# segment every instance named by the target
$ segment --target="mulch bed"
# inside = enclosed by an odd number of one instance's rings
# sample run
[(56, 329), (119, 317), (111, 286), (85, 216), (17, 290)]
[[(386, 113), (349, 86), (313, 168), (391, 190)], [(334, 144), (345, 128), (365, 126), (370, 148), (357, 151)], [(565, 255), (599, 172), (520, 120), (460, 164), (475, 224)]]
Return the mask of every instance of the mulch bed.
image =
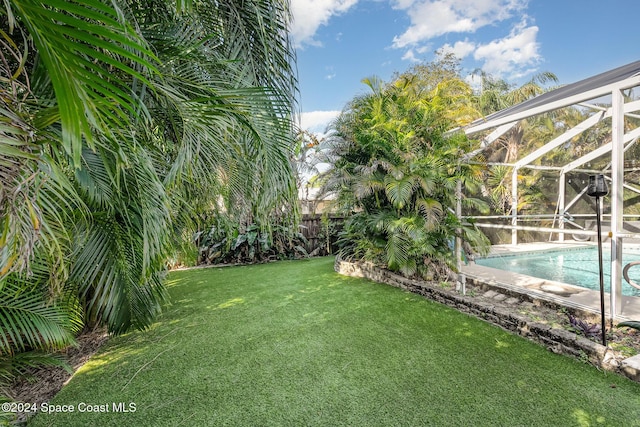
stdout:
[[(35, 403), (38, 408), (41, 403), (50, 401), (73, 375), (61, 367), (43, 367), (29, 370), (26, 376), (14, 382), (8, 391), (8, 397), (18, 402)], [(59, 353), (75, 373), (109, 338), (105, 328), (97, 328), (92, 330), (85, 331), (76, 338), (78, 346), (72, 346)], [(25, 422), (27, 414), (18, 413), (18, 422)]]

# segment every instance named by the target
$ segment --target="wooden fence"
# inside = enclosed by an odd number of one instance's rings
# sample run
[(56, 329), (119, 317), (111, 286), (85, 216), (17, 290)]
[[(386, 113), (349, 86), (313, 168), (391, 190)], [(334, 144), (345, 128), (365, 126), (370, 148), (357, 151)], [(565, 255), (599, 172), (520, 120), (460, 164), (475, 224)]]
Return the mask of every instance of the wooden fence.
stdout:
[(300, 225), (300, 231), (307, 241), (305, 248), (310, 255), (326, 255), (335, 253), (336, 247), (337, 236), (343, 225), (344, 217), (335, 215), (329, 215), (324, 217), (320, 215), (303, 215)]

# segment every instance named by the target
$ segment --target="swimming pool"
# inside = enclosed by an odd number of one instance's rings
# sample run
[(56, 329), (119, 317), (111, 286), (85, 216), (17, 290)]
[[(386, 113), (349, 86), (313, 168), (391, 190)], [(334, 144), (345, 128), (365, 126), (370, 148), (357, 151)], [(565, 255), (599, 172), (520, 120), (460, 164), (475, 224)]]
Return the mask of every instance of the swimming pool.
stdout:
[[(529, 276), (571, 284), (599, 291), (598, 248), (594, 246), (590, 247), (523, 253), (511, 255), (501, 255), (475, 259), (476, 264), (483, 266), (524, 274)], [(606, 246), (603, 250), (603, 267), (605, 291), (609, 293), (610, 283), (610, 248)], [(628, 262), (640, 260), (640, 246), (624, 247), (623, 266)], [(640, 296), (640, 290), (630, 286), (623, 278), (622, 294), (629, 296)], [(640, 282), (640, 266), (629, 269), (629, 277), (636, 282)]]

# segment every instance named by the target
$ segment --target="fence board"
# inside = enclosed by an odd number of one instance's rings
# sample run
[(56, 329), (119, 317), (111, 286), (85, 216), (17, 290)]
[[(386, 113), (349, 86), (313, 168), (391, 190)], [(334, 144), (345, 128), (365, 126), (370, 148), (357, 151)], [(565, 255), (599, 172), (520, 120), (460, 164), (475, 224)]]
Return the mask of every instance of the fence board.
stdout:
[[(307, 241), (305, 248), (309, 254), (318, 255), (326, 255), (335, 253), (336, 248), (337, 234), (342, 228), (344, 217), (335, 215), (328, 216), (329, 223), (327, 231), (327, 225), (323, 223), (321, 215), (303, 215), (300, 224), (300, 231)], [(327, 232), (329, 235), (327, 240)]]

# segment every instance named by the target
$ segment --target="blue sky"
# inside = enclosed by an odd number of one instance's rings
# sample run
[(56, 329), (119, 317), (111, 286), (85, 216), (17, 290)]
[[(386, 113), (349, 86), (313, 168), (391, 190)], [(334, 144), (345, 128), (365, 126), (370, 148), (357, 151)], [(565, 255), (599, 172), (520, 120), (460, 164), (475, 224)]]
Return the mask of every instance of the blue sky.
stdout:
[(291, 32), (297, 50), (302, 128), (321, 133), (326, 125), (354, 96), (367, 92), (361, 79), (375, 75), (387, 81), (394, 72), (402, 72), (415, 63), (433, 61), (435, 51), (441, 49), (452, 51), (462, 59), (463, 73), (468, 74), (479, 68), (493, 75), (514, 83), (522, 83), (541, 71), (550, 71), (558, 76), (560, 84), (567, 84), (640, 59), (640, 39), (636, 24), (640, 11), (640, 0), (323, 0), (291, 0), (294, 19)]

